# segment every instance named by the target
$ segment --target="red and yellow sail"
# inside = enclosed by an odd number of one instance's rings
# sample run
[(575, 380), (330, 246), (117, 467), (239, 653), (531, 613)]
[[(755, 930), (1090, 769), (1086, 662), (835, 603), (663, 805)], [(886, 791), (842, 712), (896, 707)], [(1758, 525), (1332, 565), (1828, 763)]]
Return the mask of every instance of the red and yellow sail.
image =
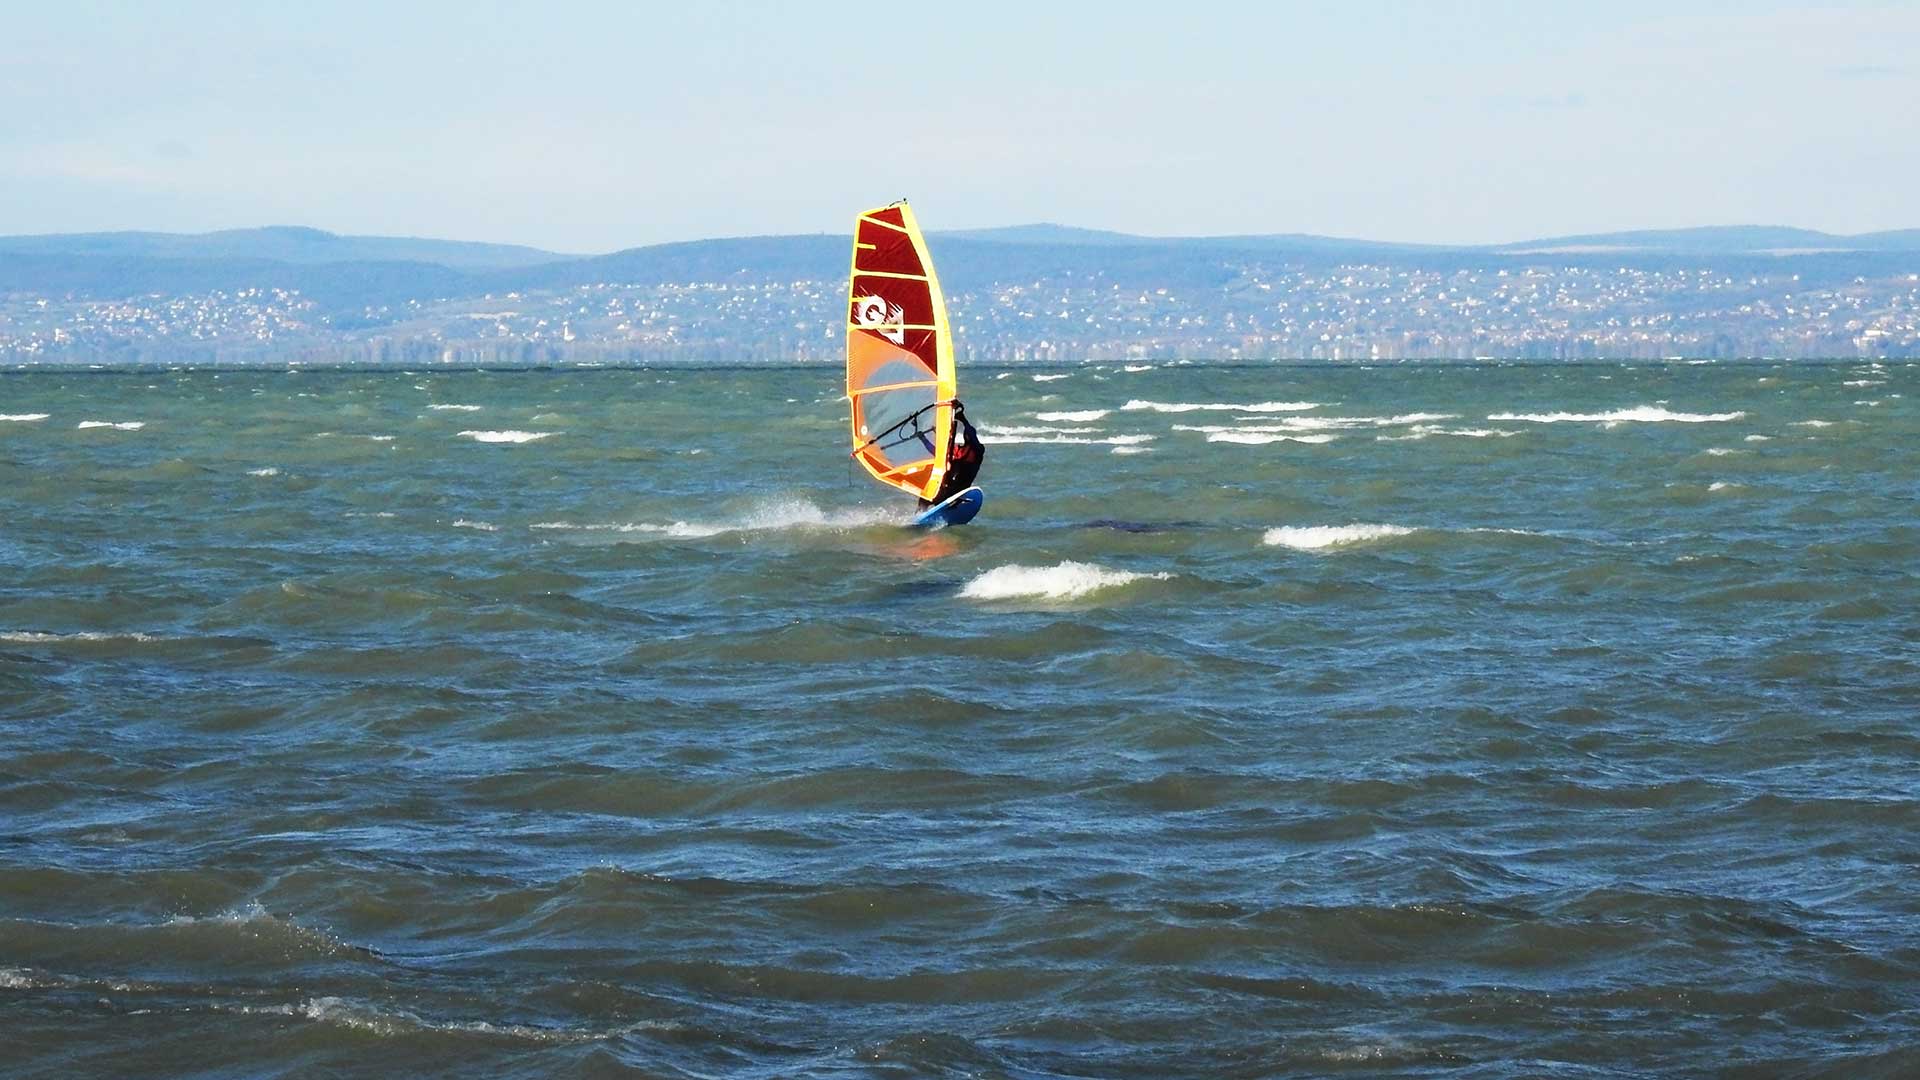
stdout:
[(859, 214), (856, 224), (850, 277), (847, 334), (847, 391), (851, 404), (852, 453), (878, 480), (922, 498), (931, 498), (941, 487), (953, 428), (951, 407), (956, 391), (951, 338), (944, 299), (918, 224), (905, 201)]

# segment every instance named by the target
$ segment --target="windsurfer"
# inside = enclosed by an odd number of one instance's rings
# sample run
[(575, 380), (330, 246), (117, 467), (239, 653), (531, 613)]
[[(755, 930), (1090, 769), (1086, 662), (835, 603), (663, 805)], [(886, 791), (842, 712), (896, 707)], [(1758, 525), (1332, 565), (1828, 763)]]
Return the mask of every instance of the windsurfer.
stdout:
[(972, 486), (984, 460), (984, 447), (973, 426), (966, 417), (963, 404), (956, 399), (951, 402), (953, 424), (950, 439), (944, 480), (933, 499), (920, 499), (920, 509), (942, 503), (957, 493)]

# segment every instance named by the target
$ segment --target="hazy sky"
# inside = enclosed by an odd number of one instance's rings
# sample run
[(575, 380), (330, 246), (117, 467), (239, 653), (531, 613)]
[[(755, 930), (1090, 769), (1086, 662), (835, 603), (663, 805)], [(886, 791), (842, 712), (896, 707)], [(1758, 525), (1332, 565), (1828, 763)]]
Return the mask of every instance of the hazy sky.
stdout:
[(930, 229), (1047, 221), (1152, 234), (1299, 232), (1426, 242), (1494, 242), (1587, 231), (1739, 223), (1789, 224), (1845, 232), (1920, 226), (1920, 4), (1775, 2), (1189, 3), (734, 3), (493, 5), (463, 0), (406, 4), (92, 4), (7, 2), (0, 40), (0, 233), (307, 224), (337, 231), (493, 240), (586, 252), (703, 236), (844, 230), (854, 210), (908, 195)]

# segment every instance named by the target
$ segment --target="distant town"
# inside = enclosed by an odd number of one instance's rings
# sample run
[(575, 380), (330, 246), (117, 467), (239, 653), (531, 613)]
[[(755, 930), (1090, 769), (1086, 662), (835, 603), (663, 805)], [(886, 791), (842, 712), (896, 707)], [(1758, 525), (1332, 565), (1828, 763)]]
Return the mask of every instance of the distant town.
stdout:
[[(1354, 361), (1491, 358), (1548, 359), (1920, 357), (1920, 254), (1905, 272), (1882, 253), (1849, 276), (1829, 255), (1806, 281), (1793, 259), (1667, 255), (1635, 262), (1512, 253), (1438, 266), (1434, 256), (1221, 252), (1179, 256), (1160, 280), (1152, 252), (1131, 251), (1121, 270), (1105, 269), (1100, 247), (1076, 248), (1071, 259), (1036, 259), (1020, 244), (989, 250), (974, 246), (947, 294), (962, 361), (1002, 363), (1185, 359)], [(30, 274), (0, 282), (0, 362), (15, 364), (128, 362), (446, 364), (542, 364), (680, 362), (833, 363), (841, 358), (845, 280), (827, 273), (796, 279), (750, 266), (672, 281), (672, 267), (648, 263), (639, 282), (608, 269), (600, 281), (587, 269), (532, 283), (454, 295), (316, 297), (293, 285), (269, 283), (172, 291), (144, 280), (141, 291), (103, 297), (112, 286), (35, 289)]]

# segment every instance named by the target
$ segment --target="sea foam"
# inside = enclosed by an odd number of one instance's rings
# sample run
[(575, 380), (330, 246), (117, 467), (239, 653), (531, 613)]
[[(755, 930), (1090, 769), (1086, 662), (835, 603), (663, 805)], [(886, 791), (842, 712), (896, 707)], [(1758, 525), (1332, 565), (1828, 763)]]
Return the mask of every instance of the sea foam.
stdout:
[(1514, 421), (1540, 423), (1579, 422), (1599, 422), (1609, 427), (1628, 422), (1681, 422), (1686, 423), (1723, 422), (1741, 419), (1747, 414), (1741, 411), (1722, 413), (1698, 413), (1676, 412), (1657, 405), (1649, 405), (1598, 413), (1555, 412), (1551, 413), (1505, 413), (1491, 414), (1486, 418), (1493, 421)]
[(463, 430), (457, 434), (462, 437), (467, 437), (479, 442), (488, 443), (522, 444), (550, 437), (556, 432), (532, 432), (517, 430), (492, 431), (488, 430)]
[(1236, 431), (1224, 431), (1209, 434), (1206, 441), (1210, 443), (1224, 443), (1248, 445), (1263, 445), (1281, 441), (1309, 444), (1323, 444), (1334, 440), (1338, 436), (1326, 433), (1293, 435), (1289, 434)]
[(979, 600), (1038, 599), (1076, 599), (1102, 589), (1124, 585), (1141, 580), (1165, 580), (1172, 576), (1166, 573), (1140, 573), (1107, 569), (1096, 565), (1072, 561), (1064, 561), (1054, 566), (1003, 565), (987, 571), (970, 580), (960, 591), (960, 597)]
[(1132, 446), (1152, 441), (1157, 437), (1149, 434), (1129, 434), (1110, 436), (1097, 436), (1057, 434), (1053, 435), (995, 435), (983, 438), (983, 442), (993, 445), (1026, 444), (1063, 444), (1086, 445)]
[(138, 430), (144, 427), (144, 421), (131, 421), (119, 422), (92, 420), (86, 420), (78, 423), (75, 428), (80, 429), (109, 428), (116, 430), (129, 431)]
[(49, 419), (50, 413), (24, 413), (22, 414), (0, 414), (0, 422), (34, 422)]
[(1133, 399), (1123, 405), (1121, 409), (1131, 411), (1148, 410), (1165, 413), (1182, 413), (1196, 411), (1226, 411), (1258, 413), (1304, 411), (1320, 407), (1319, 403), (1299, 401), (1282, 401), (1247, 403), (1172, 403)]
[(1272, 528), (1266, 531), (1263, 538), (1265, 544), (1301, 550), (1321, 550), (1411, 535), (1416, 529), (1388, 524), (1351, 524), (1341, 526), (1301, 526)]
[(853, 529), (883, 524), (905, 524), (899, 511), (889, 508), (859, 507), (829, 511), (803, 500), (781, 500), (761, 505), (730, 520), (614, 523), (576, 523), (565, 521), (548, 521), (531, 524), (530, 529), (553, 531), (574, 531), (625, 534), (649, 534), (678, 539), (696, 539), (737, 532), (800, 531), (829, 531)]
[(96, 643), (122, 641), (142, 643), (152, 642), (159, 639), (147, 634), (138, 632), (114, 633), (108, 632), (86, 631), (65, 634), (35, 631), (0, 631), (0, 641), (23, 644), (80, 643)]
[(1087, 423), (1099, 420), (1110, 414), (1111, 410), (1101, 409), (1092, 410), (1041, 412), (1035, 414), (1036, 419), (1045, 422)]

